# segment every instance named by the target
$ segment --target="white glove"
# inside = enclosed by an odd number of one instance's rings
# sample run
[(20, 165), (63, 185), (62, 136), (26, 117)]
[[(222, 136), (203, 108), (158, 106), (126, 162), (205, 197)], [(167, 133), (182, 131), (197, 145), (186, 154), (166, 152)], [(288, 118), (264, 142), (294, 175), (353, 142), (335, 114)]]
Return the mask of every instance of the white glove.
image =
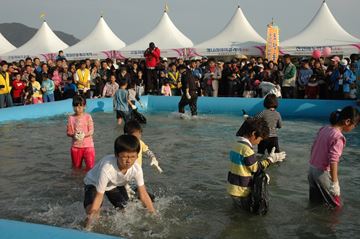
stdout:
[(286, 152), (283, 151), (279, 153), (275, 153), (276, 148), (274, 147), (273, 147), (271, 152), (270, 154), (267, 158), (271, 163), (282, 162), (286, 157)]
[(191, 95), (187, 92), (186, 95), (186, 97), (189, 101), (191, 99)]
[(265, 175), (267, 179), (267, 183), (269, 186), (270, 181), (270, 177), (266, 172)]
[(150, 166), (152, 166), (156, 167), (156, 169), (160, 172), (158, 173), (162, 173), (164, 171), (160, 168), (159, 163), (156, 158), (157, 157), (152, 157), (151, 160)]
[(136, 195), (135, 191), (133, 191), (129, 184), (126, 184), (125, 187), (126, 190), (129, 198), (129, 200), (131, 200), (135, 198), (135, 193)]
[(74, 136), (76, 140), (81, 141), (84, 139), (85, 135), (85, 133), (80, 131), (81, 132), (76, 132)]
[(131, 105), (131, 107), (134, 111), (135, 110), (138, 108), (134, 105)]
[(330, 190), (329, 190), (332, 195), (336, 196), (340, 196), (340, 188), (339, 183), (338, 181), (334, 182), (331, 181), (330, 186)]

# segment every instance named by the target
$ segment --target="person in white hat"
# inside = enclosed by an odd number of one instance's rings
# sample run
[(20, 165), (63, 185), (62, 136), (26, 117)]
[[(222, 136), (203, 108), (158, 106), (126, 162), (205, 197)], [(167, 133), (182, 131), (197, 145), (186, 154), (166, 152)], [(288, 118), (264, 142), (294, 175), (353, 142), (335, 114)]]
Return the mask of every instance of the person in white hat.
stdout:
[[(334, 65), (334, 69), (331, 75), (330, 76), (330, 80), (332, 88), (332, 94), (333, 98), (338, 99), (349, 99), (350, 97), (350, 85), (355, 82), (356, 78), (354, 74), (348, 67), (348, 60), (344, 59), (338, 61), (338, 58), (334, 57), (333, 56), (332, 60), (335, 64)], [(335, 67), (337, 62), (340, 64), (337, 69), (336, 67)]]

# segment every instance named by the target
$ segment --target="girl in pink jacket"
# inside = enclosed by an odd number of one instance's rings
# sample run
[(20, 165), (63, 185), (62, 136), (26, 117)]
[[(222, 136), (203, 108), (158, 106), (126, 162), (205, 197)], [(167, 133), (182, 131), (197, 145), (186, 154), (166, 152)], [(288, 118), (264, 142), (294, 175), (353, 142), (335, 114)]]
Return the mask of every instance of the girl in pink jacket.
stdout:
[(338, 164), (344, 148), (345, 146), (346, 140), (342, 133), (352, 131), (358, 124), (360, 116), (359, 111), (353, 107), (349, 106), (332, 113), (330, 117), (330, 125), (322, 127), (319, 131), (311, 149), (311, 157), (308, 178), (310, 189), (310, 193), (309, 198), (311, 202), (320, 203), (325, 203), (330, 206), (336, 208), (341, 207), (340, 192), (340, 187), (338, 177)]
[(82, 165), (82, 160), (84, 159), (86, 167), (86, 171), (90, 170), (94, 166), (95, 160), (95, 150), (93, 140), (94, 127), (92, 117), (88, 114), (84, 112), (86, 104), (86, 99), (81, 96), (77, 95), (73, 99), (73, 103), (72, 103), (75, 114), (68, 117), (67, 130), (67, 136), (71, 137), (72, 139), (71, 155), (72, 161), (72, 166), (77, 169), (81, 169)]

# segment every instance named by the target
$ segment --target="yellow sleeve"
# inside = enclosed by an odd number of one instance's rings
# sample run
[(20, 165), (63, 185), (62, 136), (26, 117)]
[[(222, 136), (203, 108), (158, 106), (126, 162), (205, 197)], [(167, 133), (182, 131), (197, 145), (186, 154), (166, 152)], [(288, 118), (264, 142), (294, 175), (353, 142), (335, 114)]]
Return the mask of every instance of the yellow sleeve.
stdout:
[(142, 140), (140, 140), (141, 148), (142, 153), (147, 151), (149, 148)]

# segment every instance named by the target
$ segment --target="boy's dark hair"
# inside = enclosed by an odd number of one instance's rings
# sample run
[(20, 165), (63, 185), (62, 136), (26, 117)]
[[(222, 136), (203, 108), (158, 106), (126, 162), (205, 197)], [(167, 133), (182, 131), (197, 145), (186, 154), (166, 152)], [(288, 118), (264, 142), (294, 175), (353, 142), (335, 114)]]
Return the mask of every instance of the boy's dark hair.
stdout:
[(360, 115), (360, 114), (357, 108), (351, 106), (347, 106), (341, 110), (338, 110), (331, 113), (329, 120), (331, 124), (331, 125), (344, 124), (344, 121), (350, 119), (351, 122), (356, 125), (359, 123)]
[(268, 109), (273, 108), (275, 108), (275, 110), (278, 106), (278, 100), (276, 95), (274, 94), (268, 94), (265, 98), (263, 103), (264, 107)]
[(114, 145), (114, 152), (116, 156), (120, 153), (125, 152), (135, 152), (139, 153), (140, 149), (140, 143), (136, 136), (130, 135), (122, 135), (117, 138), (116, 139)]
[(34, 74), (30, 74), (28, 78), (29, 81), (31, 81), (31, 79), (35, 79), (36, 81), (36, 76)]
[(79, 106), (85, 106), (86, 104), (86, 100), (83, 96), (79, 95), (75, 95), (73, 98), (72, 106), (74, 107)]
[(126, 78), (122, 79), (119, 81), (119, 87), (121, 87), (127, 84), (128, 83)]
[(245, 120), (236, 134), (236, 136), (249, 137), (255, 132), (255, 136), (257, 137), (261, 137), (264, 139), (268, 137), (269, 135), (269, 129), (267, 123), (264, 119), (260, 118), (259, 119), (253, 118), (249, 118)]
[(134, 132), (138, 131), (142, 131), (142, 128), (139, 122), (134, 120), (130, 120), (132, 121), (127, 122), (124, 127), (124, 134), (132, 135)]
[(48, 78), (48, 74), (46, 73), (42, 73), (42, 77), (43, 79), (47, 79)]
[(5, 61), (1, 61), (0, 66), (8, 65), (9, 64)]

